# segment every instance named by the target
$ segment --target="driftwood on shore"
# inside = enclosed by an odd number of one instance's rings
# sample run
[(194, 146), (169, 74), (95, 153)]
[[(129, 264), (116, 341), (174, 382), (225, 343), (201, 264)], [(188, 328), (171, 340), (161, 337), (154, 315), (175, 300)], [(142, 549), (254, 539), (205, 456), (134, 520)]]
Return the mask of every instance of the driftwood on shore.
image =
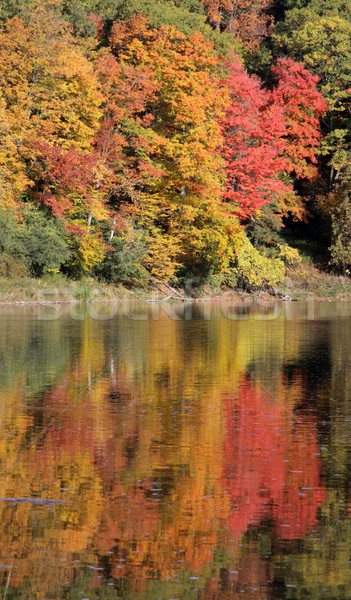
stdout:
[(154, 285), (157, 287), (160, 292), (165, 294), (168, 293), (164, 291), (161, 286), (165, 287), (167, 290), (171, 292), (171, 294), (168, 294), (165, 298), (148, 300), (148, 302), (165, 302), (171, 299), (172, 299), (180, 301), (192, 301), (192, 299), (185, 296), (179, 292), (175, 289), (171, 287), (168, 283), (164, 282), (158, 282), (157, 280), (153, 280)]
[[(157, 303), (161, 303), (166, 302), (169, 300), (174, 300), (186, 302), (194, 302), (196, 299), (189, 297), (185, 296), (176, 289), (172, 287), (166, 282), (160, 282), (153, 278), (153, 283), (161, 293), (165, 294), (165, 298), (155, 299), (150, 299), (146, 302)], [(281, 292), (276, 288), (272, 286), (266, 286), (263, 291), (263, 287), (256, 293), (251, 292), (253, 297), (259, 299), (264, 290), (267, 294), (283, 301), (292, 301), (292, 297), (288, 295)]]
[(270, 287), (267, 289), (268, 293), (269, 293), (275, 297), (278, 298), (282, 299), (284, 301), (290, 301), (292, 300), (291, 296), (288, 295), (278, 291), (277, 289), (273, 287)]

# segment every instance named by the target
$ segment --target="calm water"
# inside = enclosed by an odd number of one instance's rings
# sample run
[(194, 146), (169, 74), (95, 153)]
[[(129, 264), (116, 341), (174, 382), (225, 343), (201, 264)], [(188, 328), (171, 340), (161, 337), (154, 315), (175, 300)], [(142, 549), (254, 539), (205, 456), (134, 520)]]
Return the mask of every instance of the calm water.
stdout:
[(294, 303), (270, 307), (204, 303), (184, 304), (51, 307), (0, 308), (0, 597), (10, 599), (124, 600), (351, 599), (351, 495), (350, 491), (351, 376), (351, 303)]

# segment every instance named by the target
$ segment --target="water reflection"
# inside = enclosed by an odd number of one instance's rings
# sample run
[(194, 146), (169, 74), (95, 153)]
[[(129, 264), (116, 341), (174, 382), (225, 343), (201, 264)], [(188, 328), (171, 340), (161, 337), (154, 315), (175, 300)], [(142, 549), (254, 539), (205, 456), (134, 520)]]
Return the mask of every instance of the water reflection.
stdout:
[(351, 517), (349, 454), (350, 402), (350, 304), (308, 304), (251, 306), (210, 304), (173, 304), (168, 308), (152, 303), (59, 307), (59, 318), (47, 318), (49, 307), (3, 308), (0, 314), (0, 426), (0, 566), (3, 596), (9, 598), (164, 600), (178, 599), (225, 600), (237, 598), (346, 598), (350, 580)]

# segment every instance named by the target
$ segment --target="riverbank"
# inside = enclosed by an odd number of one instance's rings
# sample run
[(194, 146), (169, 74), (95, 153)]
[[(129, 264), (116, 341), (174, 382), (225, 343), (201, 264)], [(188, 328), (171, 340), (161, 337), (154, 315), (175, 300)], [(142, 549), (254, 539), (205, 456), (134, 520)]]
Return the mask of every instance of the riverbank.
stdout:
[(42, 303), (80, 303), (98, 301), (134, 300), (155, 301), (162, 301), (174, 299), (195, 299), (199, 301), (209, 299), (220, 301), (233, 300), (240, 302), (260, 300), (305, 300), (328, 301), (332, 300), (351, 301), (351, 278), (333, 275), (321, 271), (311, 264), (305, 262), (296, 269), (288, 269), (284, 285), (276, 289), (275, 293), (259, 290), (249, 293), (243, 290), (210, 288), (210, 286), (192, 286), (191, 290), (173, 289), (163, 284), (154, 285), (147, 288), (135, 288), (129, 289), (120, 285), (104, 284), (95, 279), (87, 277), (78, 281), (71, 280), (60, 274), (53, 274), (40, 279), (26, 277), (15, 279), (0, 278), (0, 303), (5, 304)]
[[(58, 303), (81, 303), (125, 300), (138, 301), (161, 302), (172, 300), (204, 300), (208, 299), (225, 300), (248, 301), (259, 295), (232, 289), (214, 289), (207, 286), (196, 288), (192, 286), (191, 291), (180, 288), (171, 288), (166, 284), (159, 284), (144, 288), (128, 288), (121, 285), (105, 284), (93, 278), (85, 278), (76, 282), (62, 276), (57, 277), (53, 276), (40, 279), (26, 277), (15, 281), (0, 277), (0, 304), (35, 304)], [(270, 298), (268, 294), (262, 291), (261, 296)]]
[(339, 301), (351, 301), (351, 277), (334, 275), (321, 270), (307, 261), (303, 261), (297, 268), (287, 270), (285, 281), (285, 285), (279, 290), (295, 300), (306, 300), (310, 299), (322, 301), (338, 300)]

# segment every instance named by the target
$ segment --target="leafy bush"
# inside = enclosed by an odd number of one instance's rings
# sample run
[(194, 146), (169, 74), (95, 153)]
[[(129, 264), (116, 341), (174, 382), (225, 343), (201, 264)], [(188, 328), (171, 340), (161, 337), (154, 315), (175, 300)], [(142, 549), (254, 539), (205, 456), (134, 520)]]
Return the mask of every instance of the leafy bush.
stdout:
[(44, 212), (29, 203), (24, 208), (22, 214), (23, 223), (18, 223), (12, 213), (0, 210), (0, 253), (6, 256), (7, 268), (4, 261), (3, 271), (12, 273), (17, 269), (18, 273), (28, 270), (34, 275), (39, 276), (51, 270), (57, 270), (69, 255), (69, 250), (66, 242), (63, 228), (52, 217), (48, 218)]
[(239, 282), (246, 288), (251, 289), (260, 288), (266, 286), (275, 286), (284, 282), (285, 272), (285, 267), (283, 262), (278, 259), (268, 258), (260, 254), (260, 252), (252, 246), (251, 242), (245, 237), (242, 245), (237, 254), (236, 265), (236, 270)]
[(9, 278), (10, 279), (19, 279), (24, 277), (28, 275), (28, 271), (24, 263), (10, 254), (2, 253), (0, 255), (0, 276)]
[(95, 267), (103, 262), (106, 251), (106, 244), (100, 231), (93, 231), (88, 235), (86, 234), (80, 237), (72, 235), (69, 241), (70, 251), (70, 260), (64, 264), (64, 270), (72, 279), (80, 279), (85, 276), (94, 272)]
[(279, 259), (283, 261), (286, 266), (291, 267), (297, 267), (301, 265), (302, 259), (297, 249), (291, 247), (286, 244), (278, 245), (279, 249)]
[(62, 226), (56, 221), (52, 217), (48, 218), (44, 212), (32, 205), (27, 205), (23, 211), (24, 220), (23, 224), (20, 228), (19, 237), (23, 251), (24, 258), (26, 263), (34, 275), (39, 276), (48, 271), (58, 269), (64, 261), (68, 259), (70, 253), (65, 238), (65, 233)]
[(147, 255), (147, 249), (145, 241), (145, 235), (143, 231), (131, 227), (126, 231), (119, 235), (115, 235), (110, 244), (112, 248), (106, 255), (103, 262), (95, 268), (95, 274), (102, 280), (113, 283), (119, 283), (131, 287), (146, 287), (150, 281), (150, 276), (143, 263)]
[(335, 198), (336, 202), (331, 211), (332, 237), (332, 242), (329, 250), (331, 255), (330, 264), (340, 272), (349, 275), (351, 271), (351, 204), (347, 190), (341, 190), (341, 194), (335, 193)]
[(0, 208), (0, 253), (4, 253), (9, 256), (15, 256), (19, 257), (23, 256), (23, 248), (21, 242), (19, 238), (20, 229), (18, 224), (14, 216), (11, 212), (6, 212)]
[(184, 289), (184, 294), (187, 296), (200, 296), (208, 294), (208, 288), (215, 293), (220, 294), (221, 289), (233, 288), (237, 288), (238, 278), (237, 273), (232, 269), (228, 269), (225, 271), (217, 272), (213, 269), (210, 269), (207, 273), (199, 275), (195, 275), (191, 272), (187, 271), (182, 271), (175, 281), (175, 285), (177, 285)]
[(261, 209), (251, 216), (249, 223), (245, 230), (248, 237), (254, 246), (268, 246), (266, 247), (276, 246), (281, 240), (282, 220), (282, 216), (279, 211), (278, 203), (272, 202), (261, 207)]

